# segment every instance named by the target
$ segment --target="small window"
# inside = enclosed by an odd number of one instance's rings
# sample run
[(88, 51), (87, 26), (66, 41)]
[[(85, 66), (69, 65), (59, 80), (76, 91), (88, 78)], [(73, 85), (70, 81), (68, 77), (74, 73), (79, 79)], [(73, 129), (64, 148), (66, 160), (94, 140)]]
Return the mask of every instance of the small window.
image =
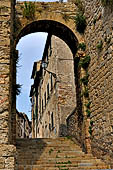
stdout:
[(49, 129), (51, 132), (51, 124), (49, 122)]
[(51, 114), (51, 127), (53, 130), (54, 126), (54, 122), (53, 111)]

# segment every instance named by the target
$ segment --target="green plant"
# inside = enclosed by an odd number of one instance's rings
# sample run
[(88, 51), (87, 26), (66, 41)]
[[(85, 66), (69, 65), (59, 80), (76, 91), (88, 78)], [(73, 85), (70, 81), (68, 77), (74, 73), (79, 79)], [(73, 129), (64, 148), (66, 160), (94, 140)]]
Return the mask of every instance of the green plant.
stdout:
[(69, 159), (68, 161), (60, 162), (56, 162), (56, 164), (72, 164), (72, 163)]
[(87, 69), (87, 68), (89, 65), (91, 59), (89, 55), (87, 55), (82, 59), (80, 60), (79, 64), (82, 68)]
[(83, 92), (84, 97), (88, 98), (89, 96), (88, 88), (86, 86), (85, 89)]
[(80, 12), (78, 12), (75, 17), (74, 19), (76, 26), (77, 31), (80, 33), (84, 33), (86, 26), (86, 19), (84, 15)]
[(86, 109), (87, 117), (90, 117), (91, 113), (92, 112), (88, 109)]
[(88, 84), (88, 79), (89, 75), (87, 75), (80, 79), (80, 80), (83, 84), (87, 86)]
[(16, 84), (14, 88), (15, 88), (15, 91), (16, 95), (20, 95), (21, 91), (21, 86), (23, 85), (17, 84)]
[(102, 40), (97, 44), (97, 48), (100, 52), (102, 49), (103, 44)]
[(91, 103), (91, 101), (90, 101), (86, 104), (85, 105), (89, 110)]
[(86, 44), (84, 43), (79, 43), (78, 49), (80, 49), (84, 51), (86, 50)]
[(53, 151), (53, 149), (50, 149), (49, 152), (49, 156)]
[(30, 19), (34, 19), (35, 15), (35, 3), (31, 2), (27, 3), (28, 2), (24, 2), (23, 15), (25, 18)]
[(72, 162), (68, 160), (67, 164), (72, 164)]
[(72, 139), (72, 137), (70, 136), (66, 136), (67, 139)]
[(89, 132), (91, 136), (92, 134), (92, 126), (89, 126)]
[(94, 121), (91, 120), (90, 123), (91, 126), (93, 126)]

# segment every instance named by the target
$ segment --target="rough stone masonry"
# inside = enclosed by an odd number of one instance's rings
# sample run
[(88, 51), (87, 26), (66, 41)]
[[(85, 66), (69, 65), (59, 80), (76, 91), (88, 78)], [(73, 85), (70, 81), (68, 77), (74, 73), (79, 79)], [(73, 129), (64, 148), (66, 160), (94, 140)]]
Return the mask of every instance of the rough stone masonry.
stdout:
[[(41, 9), (43, 6), (43, 11), (41, 14), (39, 9), (38, 11), (36, 20), (40, 19), (41, 20), (53, 20), (57, 22), (60, 22), (69, 28), (74, 34), (77, 38), (78, 42), (85, 40), (87, 48), (87, 52), (91, 57), (91, 62), (89, 68), (89, 94), (91, 102), (91, 120), (93, 120), (93, 132), (91, 138), (91, 148), (94, 155), (103, 159), (104, 159), (113, 166), (112, 164), (113, 160), (113, 90), (112, 86), (113, 82), (113, 12), (107, 7), (103, 7), (100, 0), (83, 0), (85, 8), (85, 13), (87, 21), (87, 27), (84, 36), (79, 34), (75, 29), (75, 25), (73, 19), (74, 13), (76, 13), (76, 8), (71, 2), (66, 4), (55, 3), (51, 4), (54, 6), (53, 11), (49, 11), (50, 9), (47, 4), (43, 3), (41, 5)], [(10, 145), (15, 142), (15, 131), (16, 103), (13, 101), (16, 101), (15, 95), (14, 91), (16, 82), (16, 66), (14, 62), (15, 50), (15, 46), (16, 42), (14, 40), (18, 39), (18, 35), (21, 30), (34, 21), (29, 21), (22, 17), (22, 13), (19, 4), (15, 14), (15, 2), (7, 0), (1, 0), (0, 3), (0, 93), (0, 157), (0, 169), (7, 169), (14, 170), (14, 159), (16, 150), (14, 145)], [(14, 17), (20, 21), (18, 28), (15, 26)], [(68, 22), (65, 17), (65, 13), (71, 17)], [(97, 46), (101, 43), (102, 45), (101, 50)], [(44, 12), (48, 10), (48, 13)]]

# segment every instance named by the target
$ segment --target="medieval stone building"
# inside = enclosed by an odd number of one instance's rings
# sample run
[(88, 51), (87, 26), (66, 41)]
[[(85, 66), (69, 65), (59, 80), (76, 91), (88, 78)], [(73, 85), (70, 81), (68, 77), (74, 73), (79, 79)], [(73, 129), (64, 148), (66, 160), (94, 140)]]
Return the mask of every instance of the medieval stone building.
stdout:
[(31, 134), (31, 123), (28, 118), (26, 114), (21, 112), (16, 111), (16, 138), (30, 138)]
[(43, 54), (42, 61), (36, 62), (35, 62), (33, 67), (32, 76), (30, 76), (34, 79), (34, 83), (31, 87), (31, 91), (30, 93), (32, 105), (32, 136), (35, 137), (55, 137), (67, 135), (67, 129), (66, 120), (75, 107), (76, 99), (75, 85), (74, 76), (74, 62), (72, 54), (70, 50), (66, 44), (60, 39), (54, 36), (48, 35), (45, 47)]

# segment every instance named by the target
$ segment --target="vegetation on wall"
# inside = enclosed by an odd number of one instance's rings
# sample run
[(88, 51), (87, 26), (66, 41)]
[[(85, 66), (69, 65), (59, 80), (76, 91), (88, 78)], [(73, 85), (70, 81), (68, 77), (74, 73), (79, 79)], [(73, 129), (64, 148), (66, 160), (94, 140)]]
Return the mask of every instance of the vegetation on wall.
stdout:
[(85, 104), (86, 108), (88, 108), (89, 109), (91, 104), (91, 100), (90, 102), (89, 100), (87, 104)]
[(89, 126), (89, 132), (91, 136), (92, 134), (92, 126)]
[(102, 40), (97, 44), (97, 48), (100, 52), (102, 49), (103, 44)]
[(74, 1), (75, 5), (79, 8), (78, 9), (76, 16), (74, 17), (75, 25), (76, 23), (76, 28), (79, 33), (84, 33), (87, 23), (86, 25), (86, 19), (84, 15), (84, 8), (83, 4), (81, 0), (75, 0), (75, 3)]
[(27, 3), (27, 2), (24, 3), (23, 12), (23, 16), (28, 19), (34, 19), (35, 17), (35, 3), (31, 2)]
[(15, 91), (16, 95), (20, 95), (21, 91), (21, 86), (23, 85), (17, 84), (15, 86)]
[(87, 98), (89, 97), (88, 87), (85, 86), (85, 88), (83, 92), (84, 97)]
[(86, 25), (86, 19), (84, 15), (80, 12), (78, 12), (74, 18), (75, 24), (76, 24), (76, 28), (79, 33), (84, 33), (87, 23)]
[(90, 117), (91, 113), (90, 109), (86, 109), (87, 117)]
[[(90, 119), (91, 113), (90, 107), (91, 103), (90, 99), (89, 98), (88, 83), (89, 74), (88, 73), (88, 67), (90, 63), (91, 58), (90, 57), (89, 55), (85, 55), (85, 57), (80, 59), (79, 64), (79, 66), (83, 68), (85, 71), (85, 73), (84, 78), (83, 76), (80, 80), (83, 85), (82, 97), (83, 95), (85, 99), (86, 97), (85, 103), (86, 101), (85, 105), (86, 109), (85, 107), (86, 116), (87, 114), (87, 119)], [(86, 45), (84, 43), (80, 43), (78, 47), (78, 49), (82, 49), (80, 50), (84, 51), (86, 50)], [(93, 122), (91, 119), (89, 127), (89, 131), (88, 129), (90, 135), (92, 135), (93, 129), (92, 131), (93, 126)]]
[(88, 85), (88, 76), (84, 76), (84, 77), (79, 80), (85, 85)]
[(90, 61), (90, 57), (91, 56), (87, 55), (85, 57), (80, 60), (79, 65), (86, 70), (88, 68)]
[(80, 50), (84, 51), (86, 50), (86, 44), (84, 43), (79, 43), (78, 48), (78, 49), (82, 49)]

